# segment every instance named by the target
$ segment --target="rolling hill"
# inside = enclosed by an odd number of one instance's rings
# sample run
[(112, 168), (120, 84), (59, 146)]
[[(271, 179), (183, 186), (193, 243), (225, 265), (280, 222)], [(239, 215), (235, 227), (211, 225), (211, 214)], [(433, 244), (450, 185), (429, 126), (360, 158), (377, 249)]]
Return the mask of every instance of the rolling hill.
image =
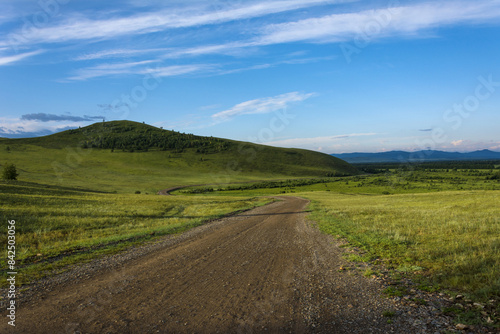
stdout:
[(128, 121), (114, 121), (99, 123), (42, 137), (17, 139), (0, 139), (0, 163), (14, 163), (20, 173), (19, 179), (25, 181), (78, 187), (106, 191), (127, 192), (131, 191), (154, 192), (170, 186), (206, 183), (223, 183), (284, 178), (317, 177), (352, 175), (358, 173), (356, 169), (344, 161), (322, 153), (299, 149), (284, 149), (218, 138), (198, 136), (160, 129), (149, 125)]
[(496, 152), (488, 150), (477, 151), (466, 153), (452, 152), (448, 152), (432, 150), (425, 150), (423, 151), (410, 152), (400, 151), (394, 151), (375, 153), (355, 153), (333, 154), (331, 155), (350, 163), (377, 163), (381, 162), (386, 163), (413, 163), (439, 161), (462, 161), (485, 160), (500, 160), (500, 152)]

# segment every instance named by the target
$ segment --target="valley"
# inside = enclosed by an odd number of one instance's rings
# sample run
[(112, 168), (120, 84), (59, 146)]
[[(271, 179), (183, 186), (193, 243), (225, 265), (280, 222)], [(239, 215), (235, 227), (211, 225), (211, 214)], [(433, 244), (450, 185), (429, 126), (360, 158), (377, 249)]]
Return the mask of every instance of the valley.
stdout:
[[(19, 173), (18, 181), (0, 181), (1, 220), (16, 220), (16, 254), (18, 297), (23, 306), (18, 314), (21, 319), (36, 317), (43, 326), (36, 328), (21, 320), (18, 325), (31, 333), (64, 330), (65, 326), (88, 332), (125, 332), (139, 329), (143, 332), (195, 332), (204, 327), (207, 332), (226, 331), (322, 332), (359, 333), (363, 322), (373, 333), (382, 330), (415, 333), (425, 330), (452, 330), (461, 324), (476, 332), (498, 327), (500, 258), (498, 245), (500, 232), (498, 200), (500, 190), (498, 162), (453, 162), (425, 164), (375, 164), (353, 165), (324, 154), (303, 150), (285, 149), (171, 132), (139, 123), (121, 121), (104, 123), (38, 138), (0, 140), (1, 163), (14, 163)], [(89, 316), (96, 312), (95, 305), (116, 310), (104, 316)], [(7, 256), (1, 259), (3, 277), (7, 276)], [(119, 290), (109, 289), (113, 282), (125, 282)], [(97, 291), (109, 292), (105, 299), (96, 298)], [(2, 233), (1, 246), (6, 249), (7, 237)], [(46, 314), (65, 314), (64, 320)], [(148, 315), (147, 321), (140, 323), (137, 317)], [(158, 307), (165, 311), (153, 315)]]

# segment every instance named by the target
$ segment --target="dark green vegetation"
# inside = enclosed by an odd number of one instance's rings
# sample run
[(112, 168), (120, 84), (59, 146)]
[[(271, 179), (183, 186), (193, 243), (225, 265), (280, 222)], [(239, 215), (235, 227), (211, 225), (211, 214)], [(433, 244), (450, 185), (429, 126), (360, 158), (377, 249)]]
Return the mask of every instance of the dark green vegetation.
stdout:
[[(312, 178), (310, 179), (292, 179), (277, 181), (272, 181), (256, 182), (227, 185), (211, 186), (198, 186), (186, 188), (185, 190), (179, 190), (178, 193), (183, 194), (198, 194), (218, 192), (231, 191), (257, 190), (266, 189), (290, 189), (297, 187), (312, 185), (320, 183), (328, 183), (333, 182), (331, 178), (316, 179)], [(281, 191), (282, 193), (286, 193), (286, 191)], [(271, 194), (275, 192), (271, 190)]]
[[(496, 177), (498, 171), (494, 169), (433, 169), (421, 167), (411, 170), (400, 168), (383, 169), (380, 174), (328, 179), (291, 180), (287, 182), (264, 182), (209, 188), (211, 195), (243, 197), (289, 193), (310, 199), (310, 219), (324, 232), (345, 240), (349, 246), (361, 250), (361, 254), (349, 253), (349, 261), (381, 265), (397, 274), (413, 278), (419, 288), (426, 291), (447, 291), (452, 295), (459, 293), (495, 309), (487, 314), (492, 319), (498, 319), (500, 292), (500, 181)], [(487, 318), (479, 312), (467, 310), (456, 319), (472, 324), (486, 323)], [(388, 296), (401, 296), (411, 289), (402, 285), (385, 291)], [(200, 187), (181, 190), (186, 193), (198, 193)], [(375, 272), (368, 268), (364, 274), (370, 276)], [(474, 313), (474, 317), (463, 315)]]
[[(12, 163), (17, 164), (20, 181), (6, 181), (0, 184), (1, 220), (16, 220), (17, 236), (17, 255), (24, 282), (44, 275), (46, 271), (63, 268), (67, 264), (89, 260), (100, 254), (113, 252), (157, 236), (179, 232), (226, 214), (265, 203), (268, 199), (212, 197), (176, 197), (154, 196), (159, 190), (178, 185), (204, 183), (220, 183), (240, 181), (281, 179), (285, 177), (351, 175), (359, 172), (344, 161), (322, 154), (304, 150), (282, 149), (209, 137), (203, 137), (169, 131), (136, 122), (120, 121), (101, 123), (40, 138), (0, 139), (0, 160), (7, 171), (12, 172)], [(5, 250), (6, 238), (3, 233), (0, 243)], [(0, 262), (3, 266), (7, 257), (3, 257)]]
[[(496, 322), (500, 311), (500, 243), (500, 178), (499, 161), (439, 162), (417, 164), (391, 164), (357, 165), (371, 175), (360, 175), (352, 166), (327, 155), (303, 150), (281, 149), (227, 140), (176, 133), (133, 122), (109, 122), (40, 138), (0, 140), (0, 162), (5, 165), (15, 163), (20, 181), (3, 181), (0, 185), (1, 220), (16, 220), (20, 280), (25, 283), (54, 270), (64, 270), (68, 264), (81, 262), (168, 234), (180, 232), (226, 214), (264, 204), (267, 200), (257, 196), (291, 194), (311, 199), (310, 217), (322, 231), (343, 239), (363, 253), (350, 255), (349, 260), (382, 264), (398, 275), (415, 278), (420, 289), (462, 294), (484, 304), (495, 301), (496, 311), (488, 313)], [(178, 196), (155, 196), (158, 190), (181, 185), (193, 185), (175, 192)], [(463, 313), (458, 317), (472, 323), (485, 322), (484, 315), (480, 313), (471, 318)], [(405, 295), (404, 285), (385, 292), (391, 296)], [(369, 277), (379, 269), (369, 267), (364, 273)], [(5, 250), (6, 241), (5, 234), (1, 234), (0, 247)], [(0, 262), (4, 269), (7, 257), (5, 253)]]
[(18, 173), (14, 164), (6, 164), (3, 169), (2, 174), (2, 178), (5, 180), (17, 180)]
[[(229, 213), (247, 209), (270, 202), (266, 199), (249, 198), (205, 197), (201, 198), (173, 197), (151, 195), (117, 194), (101, 193), (89, 190), (84, 191), (67, 187), (49, 186), (24, 182), (0, 182), (1, 221), (16, 220), (16, 268), (20, 274), (18, 281), (23, 284), (46, 275), (50, 272), (63, 270), (68, 264), (85, 262), (100, 255), (117, 252), (138, 243), (154, 239), (167, 234), (179, 233), (213, 219), (217, 219)], [(2, 278), (7, 274), (7, 258), (6, 253), (7, 233), (0, 233), (0, 244), (3, 251), (0, 260)], [(6, 282), (3, 278), (0, 284), (5, 286)]]
[(412, 164), (408, 163), (400, 164), (402, 163), (382, 163), (360, 164), (354, 164), (358, 169), (367, 173), (379, 174), (391, 171), (405, 172), (420, 171), (428, 171), (437, 170), (441, 171), (446, 170), (477, 170), (475, 169), (484, 170), (500, 169), (500, 160), (477, 160), (475, 161), (444, 161), (432, 162), (416, 163)]
[(498, 171), (487, 169), (428, 169), (423, 168), (414, 171), (381, 169), (379, 173), (371, 175), (362, 175), (338, 178), (318, 178), (295, 180), (286, 180), (275, 182), (262, 182), (244, 183), (227, 186), (210, 186), (186, 188), (173, 193), (193, 194), (208, 192), (214, 195), (250, 196), (308, 192), (315, 191), (323, 191), (344, 194), (379, 194), (383, 195), (437, 192), (463, 190), (500, 190), (500, 182), (498, 182)]
[(159, 129), (148, 125), (127, 121), (97, 123), (85, 128), (66, 131), (45, 137), (21, 139), (0, 139), (0, 162), (16, 163), (20, 176), (20, 180), (55, 185), (89, 188), (104, 191), (155, 193), (160, 189), (178, 185), (220, 183), (305, 177), (321, 177), (357, 174), (357, 170), (345, 162), (325, 154), (299, 149), (285, 149), (215, 138), (197, 136)]

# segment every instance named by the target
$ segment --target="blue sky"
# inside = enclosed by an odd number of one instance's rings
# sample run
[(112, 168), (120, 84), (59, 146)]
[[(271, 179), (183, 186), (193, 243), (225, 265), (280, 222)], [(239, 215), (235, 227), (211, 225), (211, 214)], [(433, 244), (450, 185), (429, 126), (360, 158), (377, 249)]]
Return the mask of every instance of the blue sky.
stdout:
[(242, 1), (150, 0), (98, 1), (94, 0), (2, 0), (0, 6), (0, 137), (22, 137), (46, 134), (99, 121), (128, 119), (178, 131), (255, 142), (284, 147), (297, 147), (332, 153), (433, 149), (452, 151), (470, 151), (478, 149), (500, 150), (500, 0), (453, 1), (257, 0)]

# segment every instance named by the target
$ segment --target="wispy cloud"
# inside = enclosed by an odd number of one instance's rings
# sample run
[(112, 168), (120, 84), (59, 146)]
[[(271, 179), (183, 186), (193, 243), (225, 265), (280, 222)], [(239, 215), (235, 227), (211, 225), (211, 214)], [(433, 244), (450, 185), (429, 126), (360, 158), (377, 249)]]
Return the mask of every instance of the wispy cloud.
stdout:
[[(95, 78), (104, 77), (108, 77), (127, 74), (130, 75), (144, 75), (151, 74), (157, 77), (168, 77), (207, 71), (213, 68), (213, 65), (201, 64), (180, 65), (166, 66), (160, 66), (158, 60), (148, 60), (144, 61), (109, 64), (102, 64), (95, 66), (77, 70), (74, 75), (67, 79), (71, 81), (82, 81)], [(155, 63), (158, 64), (154, 66), (148, 66)]]
[(157, 49), (116, 49), (104, 50), (96, 52), (84, 54), (73, 59), (79, 61), (84, 61), (100, 59), (113, 58), (122, 58), (140, 55), (161, 52), (165, 52), (169, 49), (161, 49), (155, 48)]
[(83, 116), (59, 115), (43, 113), (34, 113), (22, 115), (21, 120), (28, 121), (39, 121), (41, 122), (60, 121), (85, 122), (99, 120), (106, 118), (103, 116), (89, 116), (85, 115)]
[(202, 72), (209, 71), (213, 69), (215, 65), (205, 64), (192, 64), (190, 65), (184, 65), (164, 66), (160, 66), (143, 70), (140, 74), (153, 74), (158, 77), (166, 77), (197, 73)]
[(291, 103), (303, 101), (315, 95), (315, 93), (304, 94), (297, 92), (292, 92), (272, 97), (261, 98), (242, 102), (227, 110), (222, 111), (212, 115), (213, 120), (224, 121), (236, 116), (248, 114), (263, 114), (273, 112), (285, 108), (291, 104)]
[(355, 137), (375, 136), (378, 133), (353, 133), (351, 134), (338, 135), (306, 138), (295, 138), (276, 141), (267, 142), (263, 144), (274, 146), (287, 147), (305, 147), (320, 146), (331, 145), (340, 140)]
[(143, 13), (127, 17), (115, 17), (107, 19), (90, 19), (81, 15), (75, 15), (56, 25), (44, 28), (36, 29), (23, 33), (21, 39), (16, 39), (20, 43), (28, 44), (37, 43), (52, 43), (96, 39), (110, 39), (125, 35), (137, 35), (164, 31), (170, 29), (194, 27), (229, 22), (237, 20), (259, 17), (304, 8), (338, 2), (347, 2), (343, 1), (313, 0), (308, 1), (298, 0), (289, 0), (285, 1), (272, 1), (242, 4), (235, 6), (230, 6), (220, 10), (206, 11), (206, 8), (172, 8), (166, 11)]
[(119, 63), (109, 64), (102, 64), (77, 70), (74, 76), (70, 77), (69, 80), (80, 81), (90, 79), (92, 78), (105, 77), (117, 75), (140, 73), (143, 71), (143, 66), (148, 65), (154, 62), (154, 60), (144, 60), (146, 61), (134, 62)]
[(370, 38), (406, 35), (414, 35), (425, 29), (464, 23), (471, 24), (475, 23), (494, 22), (500, 17), (500, 2), (484, 0), (471, 2), (459, 1), (449, 1), (419, 4), (411, 6), (404, 6), (330, 15), (317, 18), (310, 18), (293, 22), (269, 25), (263, 28), (263, 35), (258, 39), (258, 43), (264, 45), (302, 41), (325, 42), (342, 42), (361, 34), (368, 34)]
[(236, 41), (225, 43), (175, 49), (166, 54), (166, 57), (199, 56), (210, 54), (241, 54), (240, 49), (295, 42), (330, 43), (339, 43), (351, 40), (361, 35), (372, 40), (393, 37), (419, 37), (430, 29), (461, 24), (477, 24), (490, 23), (497, 24), (500, 17), (500, 5), (499, 1), (483, 0), (474, 2), (456, 1), (450, 1), (403, 6), (321, 16), (283, 23), (265, 25), (255, 31), (257, 36), (252, 39)]
[(12, 56), (0, 56), (0, 66), (4, 66), (12, 64), (20, 61), (26, 58), (34, 56), (40, 54), (44, 52), (43, 50), (38, 50), (36, 51), (19, 54)]

